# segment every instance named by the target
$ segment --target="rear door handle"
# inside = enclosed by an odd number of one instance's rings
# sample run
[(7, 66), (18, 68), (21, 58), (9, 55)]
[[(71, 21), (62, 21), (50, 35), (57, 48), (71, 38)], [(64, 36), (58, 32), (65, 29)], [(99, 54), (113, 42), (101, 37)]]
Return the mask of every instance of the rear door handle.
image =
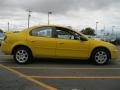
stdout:
[(58, 44), (65, 44), (62, 42), (58, 42)]

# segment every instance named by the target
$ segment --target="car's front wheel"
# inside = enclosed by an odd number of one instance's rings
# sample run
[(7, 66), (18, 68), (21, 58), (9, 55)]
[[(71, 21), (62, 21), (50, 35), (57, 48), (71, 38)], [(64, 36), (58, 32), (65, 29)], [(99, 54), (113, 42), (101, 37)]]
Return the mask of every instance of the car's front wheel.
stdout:
[(93, 52), (91, 59), (94, 64), (102, 65), (107, 64), (109, 63), (110, 59), (110, 55), (108, 51), (108, 50), (101, 48), (97, 49)]
[(30, 63), (32, 59), (32, 55), (29, 49), (28, 49), (24, 47), (20, 47), (16, 49), (15, 48), (13, 56), (15, 61), (20, 64), (23, 64)]

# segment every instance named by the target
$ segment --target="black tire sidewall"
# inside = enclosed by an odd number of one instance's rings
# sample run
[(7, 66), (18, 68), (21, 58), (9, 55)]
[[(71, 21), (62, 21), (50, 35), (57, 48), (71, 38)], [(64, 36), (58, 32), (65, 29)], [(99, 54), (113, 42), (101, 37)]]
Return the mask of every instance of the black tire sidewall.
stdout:
[[(20, 47), (16, 49), (15, 48), (13, 55), (13, 57), (16, 63), (21, 64), (26, 64), (31, 63), (32, 59), (32, 54), (29, 49), (28, 49), (24, 47)], [(17, 60), (16, 57), (16, 53), (20, 50), (24, 50), (28, 53), (28, 57), (27, 61), (22, 63)]]

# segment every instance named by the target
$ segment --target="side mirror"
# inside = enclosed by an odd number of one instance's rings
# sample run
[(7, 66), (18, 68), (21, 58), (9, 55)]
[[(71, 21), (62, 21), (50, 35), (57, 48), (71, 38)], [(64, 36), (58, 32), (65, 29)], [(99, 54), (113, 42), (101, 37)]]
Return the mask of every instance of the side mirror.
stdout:
[(82, 36), (80, 38), (81, 41), (88, 41), (88, 39)]

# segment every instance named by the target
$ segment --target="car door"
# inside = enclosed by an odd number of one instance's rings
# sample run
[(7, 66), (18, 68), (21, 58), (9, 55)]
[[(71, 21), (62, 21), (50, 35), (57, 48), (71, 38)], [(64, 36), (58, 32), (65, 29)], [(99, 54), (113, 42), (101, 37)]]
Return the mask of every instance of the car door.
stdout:
[(62, 58), (79, 58), (83, 59), (88, 58), (89, 54), (88, 56), (89, 52), (89, 41), (84, 41), (80, 40), (80, 34), (78, 34), (78, 33), (68, 29), (59, 27), (56, 27), (56, 35), (57, 41), (56, 52), (56, 56)]
[(54, 39), (53, 36), (53, 31), (52, 27), (47, 27), (43, 26), (45, 27), (34, 28), (36, 29), (31, 30), (30, 34), (27, 40), (28, 40), (29, 45), (32, 47), (33, 54), (38, 57), (54, 57), (55, 55), (56, 41), (55, 37)]

